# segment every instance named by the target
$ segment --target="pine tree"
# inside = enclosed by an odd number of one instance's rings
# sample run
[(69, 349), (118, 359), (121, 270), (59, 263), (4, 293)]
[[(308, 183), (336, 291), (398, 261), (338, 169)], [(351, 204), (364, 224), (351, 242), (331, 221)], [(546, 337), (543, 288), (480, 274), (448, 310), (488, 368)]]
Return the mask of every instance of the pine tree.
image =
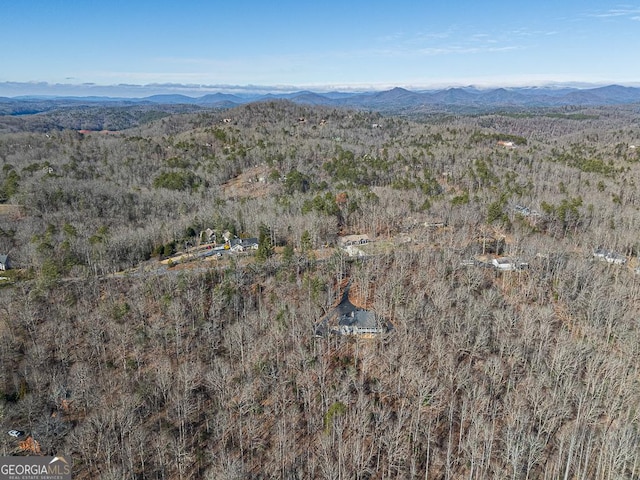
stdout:
[(270, 232), (269, 228), (265, 225), (261, 224), (259, 228), (259, 238), (258, 249), (256, 255), (256, 259), (259, 261), (264, 261), (273, 255), (273, 247), (271, 243), (271, 239)]

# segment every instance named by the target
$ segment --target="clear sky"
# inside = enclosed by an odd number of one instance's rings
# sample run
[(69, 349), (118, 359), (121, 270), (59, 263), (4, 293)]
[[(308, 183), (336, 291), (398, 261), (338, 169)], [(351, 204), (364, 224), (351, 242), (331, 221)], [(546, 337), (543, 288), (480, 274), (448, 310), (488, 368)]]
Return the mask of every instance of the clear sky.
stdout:
[(2, 0), (0, 11), (0, 85), (0, 94), (6, 94), (8, 82), (35, 82), (109, 85), (128, 84), (253, 85), (324, 89), (380, 89), (397, 86), (413, 89), (473, 84), (483, 86), (537, 85), (548, 82), (578, 82), (640, 84), (640, 3), (621, 3), (604, 0), (475, 1), (341, 0), (221, 1), (119, 0), (103, 1), (51, 0)]

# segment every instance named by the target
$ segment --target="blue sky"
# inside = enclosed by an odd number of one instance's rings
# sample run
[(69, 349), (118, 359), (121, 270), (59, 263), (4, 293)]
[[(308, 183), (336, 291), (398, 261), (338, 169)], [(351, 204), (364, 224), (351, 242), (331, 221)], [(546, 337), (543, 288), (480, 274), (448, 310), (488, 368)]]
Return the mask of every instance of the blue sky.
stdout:
[(30, 82), (32, 93), (47, 86), (33, 82), (53, 84), (138, 85), (162, 84), (197, 85), (204, 85), (229, 91), (231, 86), (267, 86), (271, 88), (350, 89), (381, 89), (397, 86), (416, 89), (472, 84), (482, 86), (537, 85), (549, 82), (576, 82), (640, 84), (640, 64), (637, 50), (640, 45), (640, 4), (585, 0), (522, 2), (514, 0), (440, 2), (396, 1), (243, 1), (122, 1), (96, 2), (69, 0), (4, 1), (0, 18), (0, 94), (8, 95), (16, 83)]

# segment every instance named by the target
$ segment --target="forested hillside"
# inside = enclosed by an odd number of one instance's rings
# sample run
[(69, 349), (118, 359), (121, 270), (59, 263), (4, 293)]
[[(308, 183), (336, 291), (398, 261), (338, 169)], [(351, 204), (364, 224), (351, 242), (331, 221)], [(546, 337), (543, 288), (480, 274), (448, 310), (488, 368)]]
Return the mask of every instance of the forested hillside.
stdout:
[[(0, 137), (0, 255), (8, 254), (12, 268), (0, 274), (0, 455), (24, 454), (19, 439), (33, 438), (43, 454), (69, 453), (77, 479), (265, 479), (500, 478), (631, 479), (640, 476), (639, 388), (640, 348), (640, 277), (638, 267), (640, 215), (640, 106), (570, 108), (471, 115), (436, 114), (411, 118), (277, 101), (247, 104), (227, 111), (153, 112), (118, 126), (123, 110), (116, 106), (99, 122), (99, 112), (51, 112), (9, 122)], [(394, 325), (388, 333), (367, 336), (314, 336), (314, 326), (335, 306), (349, 281), (351, 300)], [(227, 238), (259, 238), (256, 251), (212, 250)], [(338, 246), (342, 237), (358, 234), (371, 240), (352, 256)], [(516, 259), (518, 269), (502, 271), (490, 264), (501, 257)], [(25, 432), (18, 440), (4, 433), (12, 428)], [(85, 118), (92, 126), (73, 125), (72, 118)]]

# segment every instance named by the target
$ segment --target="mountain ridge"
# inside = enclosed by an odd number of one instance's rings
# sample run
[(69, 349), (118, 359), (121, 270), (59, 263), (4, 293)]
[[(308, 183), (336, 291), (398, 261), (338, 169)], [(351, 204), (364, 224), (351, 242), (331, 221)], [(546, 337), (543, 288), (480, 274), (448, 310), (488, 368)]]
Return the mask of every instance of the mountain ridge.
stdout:
[(353, 92), (344, 92), (334, 91), (327, 93), (322, 93), (306, 90), (283, 93), (272, 93), (241, 96), (222, 92), (211, 93), (198, 97), (194, 97), (182, 94), (162, 94), (140, 97), (75, 96), (32, 96), (0, 97), (0, 103), (29, 105), (46, 104), (42, 111), (66, 104), (86, 104), (125, 105), (146, 104), (169, 105), (189, 105), (213, 108), (227, 108), (253, 102), (283, 99), (294, 103), (368, 109), (378, 111), (410, 111), (425, 108), (466, 108), (487, 109), (507, 107), (529, 108), (534, 107), (599, 106), (640, 103), (640, 88), (613, 84), (594, 88), (557, 87), (499, 87), (488, 89), (481, 89), (474, 87), (455, 87), (433, 90), (414, 91), (399, 87), (381, 91)]

